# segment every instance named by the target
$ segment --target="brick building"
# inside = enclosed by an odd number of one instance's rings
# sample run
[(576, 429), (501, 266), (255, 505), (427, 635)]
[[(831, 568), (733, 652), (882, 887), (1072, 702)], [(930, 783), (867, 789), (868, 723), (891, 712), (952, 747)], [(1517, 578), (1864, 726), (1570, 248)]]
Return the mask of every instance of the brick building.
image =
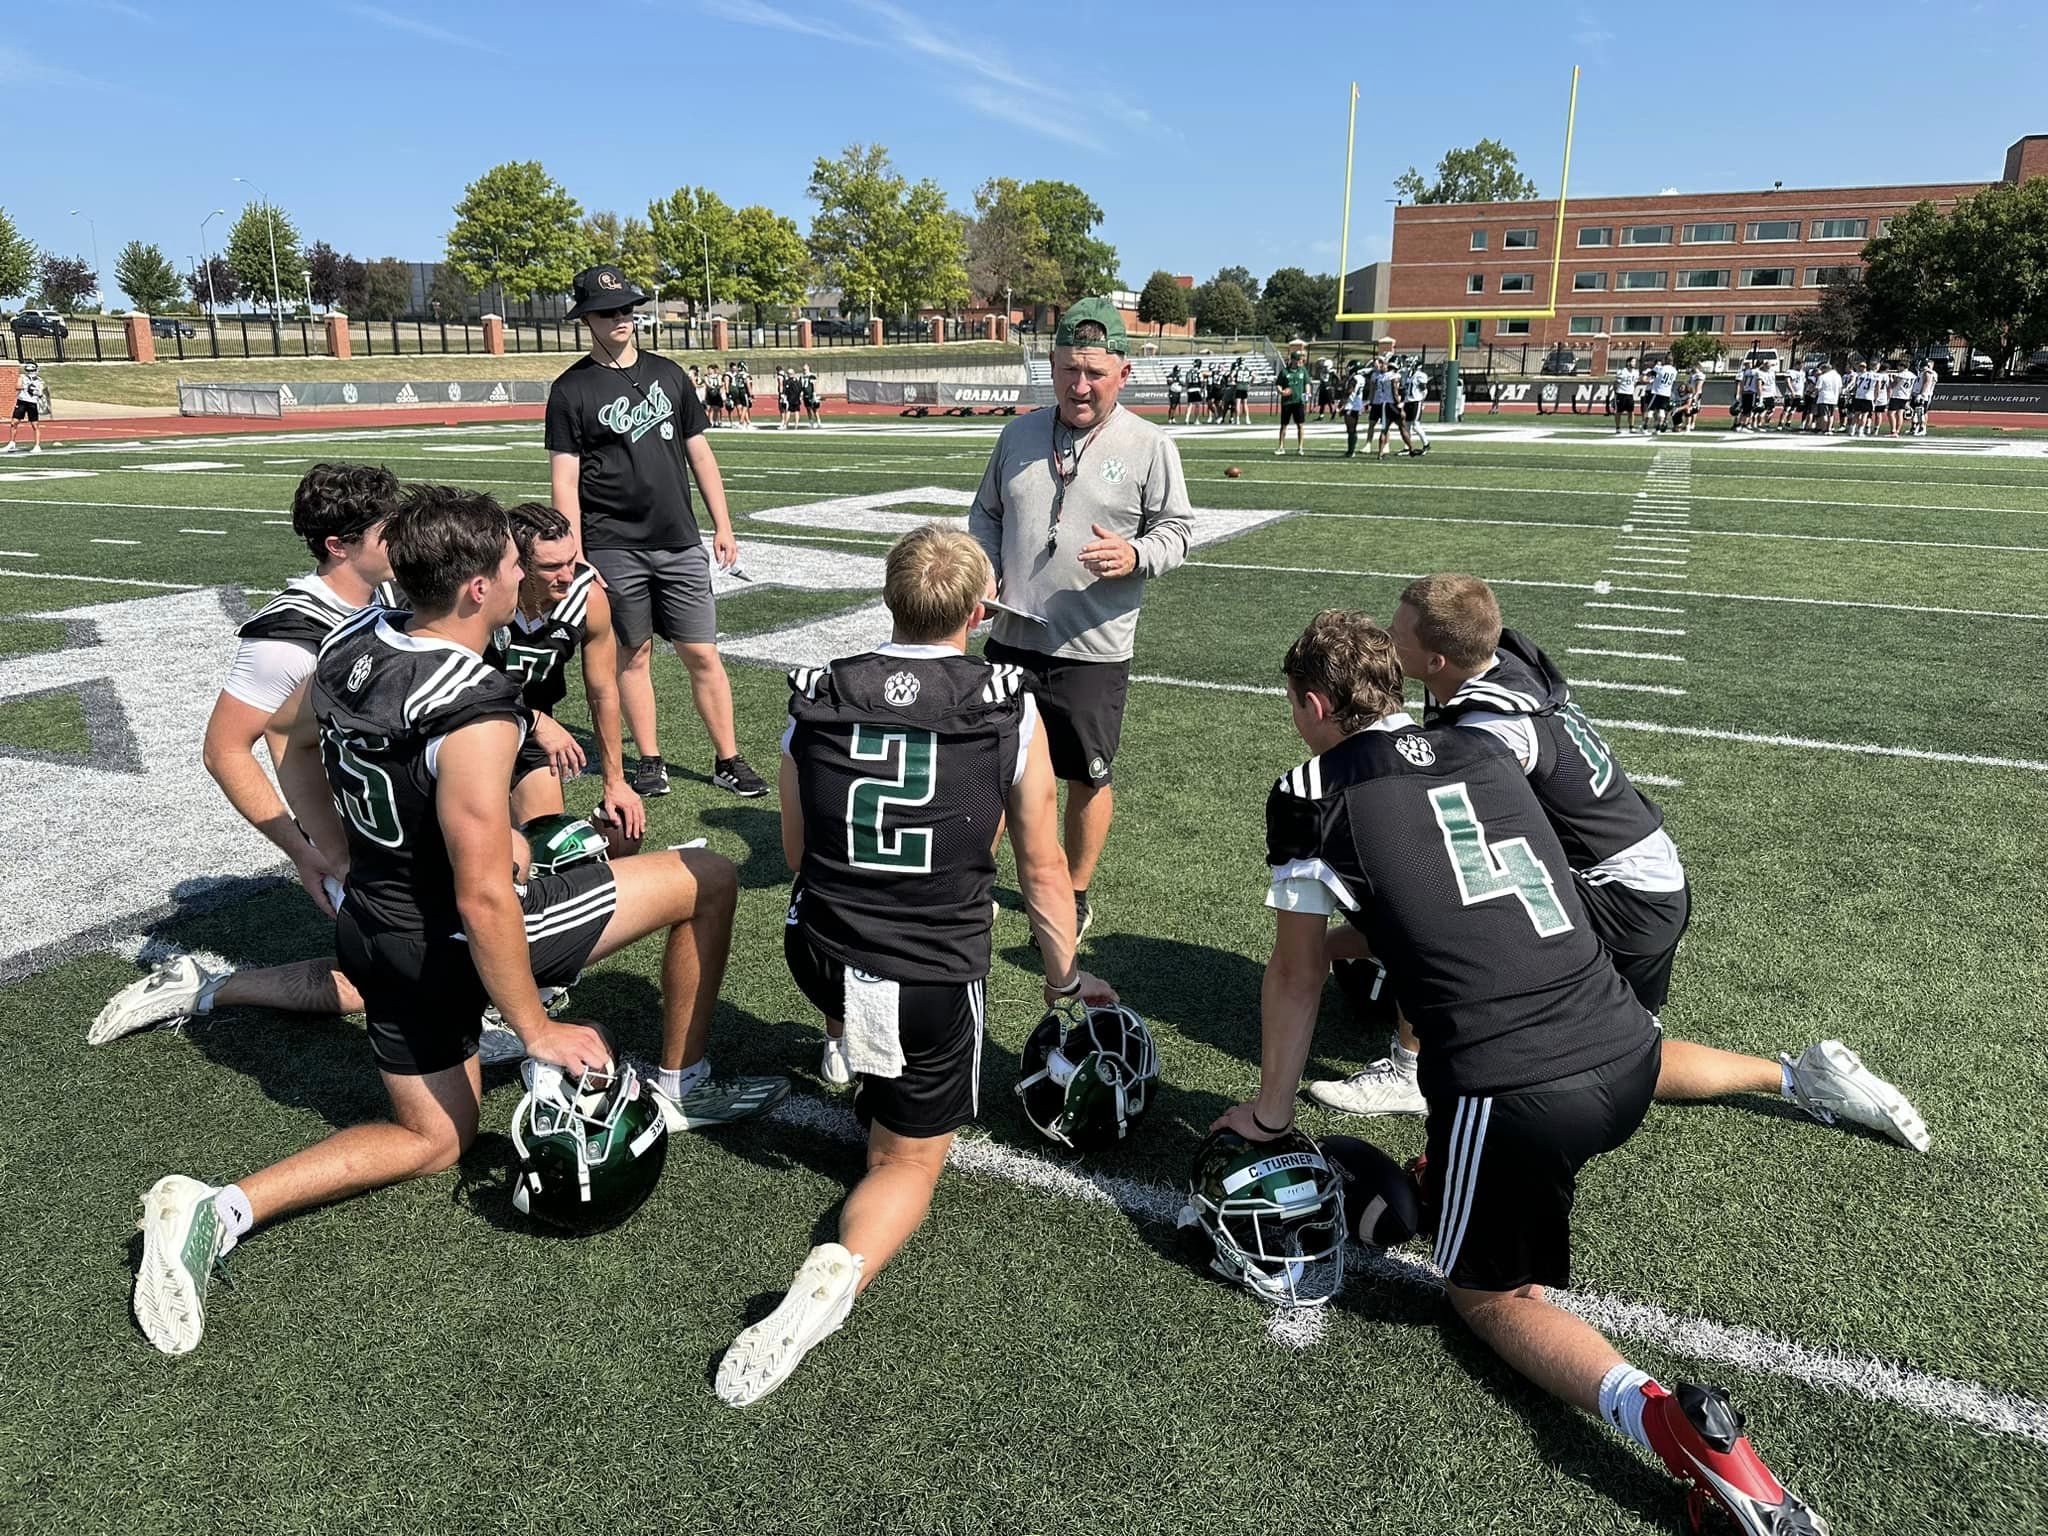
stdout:
[[(1863, 243), (1882, 233), (1890, 218), (1924, 198), (1947, 208), (1987, 182), (1573, 199), (1566, 208), (1555, 318), (1461, 320), (1459, 348), (1572, 346), (1602, 370), (1609, 346), (1654, 351), (1682, 331), (1703, 330), (1724, 337), (1730, 350), (1781, 343), (1786, 320), (1844, 274), (1860, 269)], [(1547, 307), (1556, 223), (1555, 200), (1397, 206), (1386, 287), (1388, 309), (1485, 310)], [(2048, 135), (2032, 135), (2009, 147), (2002, 180), (2014, 183), (2048, 172)], [(1449, 338), (1446, 322), (1395, 320), (1374, 327), (1404, 348), (1443, 348)]]

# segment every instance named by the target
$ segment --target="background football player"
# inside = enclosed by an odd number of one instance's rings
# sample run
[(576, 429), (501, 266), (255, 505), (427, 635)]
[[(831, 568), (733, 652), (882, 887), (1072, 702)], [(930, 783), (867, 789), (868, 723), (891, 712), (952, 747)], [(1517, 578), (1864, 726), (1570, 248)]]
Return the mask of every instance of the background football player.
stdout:
[(780, 769), (783, 848), (795, 878), (784, 940), (791, 976), (828, 1021), (827, 1079), (859, 1075), (854, 1108), (868, 1130), (868, 1169), (840, 1213), (839, 1240), (814, 1246), (778, 1309), (737, 1338), (720, 1363), (715, 1386), (723, 1401), (742, 1407), (773, 1391), (812, 1347), (841, 1327), (855, 1299), (923, 1221), (955, 1132), (977, 1116), (996, 842), (1007, 815), (1020, 883), (1046, 969), (1045, 997), (1114, 1003), (1115, 991), (1076, 966), (1076, 913), (1059, 835), (1057, 784), (1035, 702), (1020, 670), (963, 654), (995, 588), (990, 561), (972, 536), (928, 525), (903, 537), (887, 555), (884, 595), (894, 620), (892, 641), (876, 650), (791, 674), (791, 716)]
[(1758, 1459), (1722, 1391), (1682, 1384), (1674, 1395), (1621, 1357), (1601, 1333), (1546, 1298), (1545, 1287), (1570, 1284), (1570, 1226), (1578, 1169), (1633, 1135), (1651, 1101), (1660, 1059), (1660, 1030), (1611, 966), (1591, 926), (1561, 846), (1518, 763), (1477, 731), (1420, 728), (1402, 710), (1402, 671), (1392, 638), (1361, 613), (1321, 612), (1287, 652), (1284, 668), (1294, 728), (1316, 755), (1276, 781), (1266, 807), (1270, 891), (1278, 925), (1263, 985), (1261, 1092), (1215, 1122), (1256, 1143), (1288, 1136), (1326, 972), (1325, 925), (1339, 913), (1388, 961), (1397, 998), (1425, 1041), (1423, 1087), (1429, 1115), (1420, 1193), (1453, 1310), (1500, 1357), (1538, 1386), (1614, 1427), (1731, 1514), (1749, 1536), (1793, 1536), (1827, 1529)]
[(703, 850), (671, 851), (529, 875), (523, 886), (507, 804), (525, 713), (513, 682), (481, 657), (490, 637), (516, 610), (522, 573), (503, 511), (487, 495), (416, 485), (386, 528), (392, 562), (414, 608), (395, 628), (386, 609), (370, 608), (339, 628), (322, 650), (311, 689), (311, 720), (295, 721), (284, 763), (286, 794), (304, 808), (318, 845), (346, 818), (351, 861), (336, 937), (343, 965), (364, 999), (371, 1050), (391, 1107), (391, 1119), (355, 1126), (221, 1189), (176, 1173), (159, 1180), (142, 1199), (144, 1246), (132, 1303), (139, 1324), (160, 1351), (182, 1355), (201, 1342), (213, 1266), (259, 1222), (452, 1166), (475, 1135), (482, 1082), (476, 1052), (482, 1008), (492, 1002), (532, 1056), (576, 1074), (610, 1067), (611, 1049), (597, 1030), (547, 1018), (538, 986), (568, 984), (586, 963), (664, 929), (662, 1070), (648, 1073), (671, 1130), (694, 1129), (756, 1115), (787, 1092), (783, 1078), (715, 1080), (703, 1053), (727, 958), (738, 882), (731, 861)]

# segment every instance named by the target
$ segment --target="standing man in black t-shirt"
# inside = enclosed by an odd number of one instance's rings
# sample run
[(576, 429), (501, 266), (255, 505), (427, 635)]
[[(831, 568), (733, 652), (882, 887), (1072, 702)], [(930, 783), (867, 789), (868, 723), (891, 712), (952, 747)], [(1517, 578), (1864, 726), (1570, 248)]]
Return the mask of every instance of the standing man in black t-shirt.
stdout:
[(1693, 1486), (1695, 1500), (1720, 1503), (1744, 1532), (1821, 1533), (1826, 1527), (1772, 1476), (1741, 1432), (1742, 1420), (1719, 1389), (1680, 1384), (1674, 1394), (1624, 1359), (1596, 1329), (1548, 1300), (1545, 1287), (1570, 1285), (1570, 1222), (1580, 1168), (1626, 1142), (1645, 1117), (1662, 1055), (1658, 1026), (1615, 971), (1594, 931), (1559, 839), (1514, 755), (1490, 734), (1460, 728), (1422, 729), (1402, 710), (1403, 668), (1391, 637), (1361, 613), (1319, 613), (1287, 653), (1283, 667), (1296, 732), (1316, 755), (1279, 778), (1266, 800), (1269, 894), (1278, 925), (1262, 992), (1262, 1071), (1259, 1097), (1228, 1110), (1216, 1123), (1257, 1144), (1289, 1134), (1326, 975), (1326, 928), (1334, 915), (1360, 930), (1388, 967), (1399, 1004), (1423, 1040), (1422, 1081), (1428, 1116), (1419, 1200), (1453, 1310), (1501, 1358), (1541, 1388), (1612, 1426)]
[(736, 565), (738, 552), (716, 459), (704, 435), (708, 422), (702, 402), (679, 365), (635, 346), (632, 309), (647, 298), (617, 267), (606, 265), (577, 274), (570, 316), (587, 322), (591, 352), (555, 379), (547, 406), (545, 440), (551, 459), (552, 501), (574, 526), (583, 558), (598, 569), (608, 591), (621, 654), (620, 687), (623, 712), (641, 758), (632, 787), (642, 797), (669, 793), (668, 773), (659, 744), (651, 671), (652, 637), (670, 640), (690, 675), (694, 702), (714, 747), (713, 783), (745, 798), (766, 795), (767, 785), (738, 752), (729, 682), (717, 646), (710, 563), (691, 507), (690, 482), (693, 475), (714, 523), (712, 550), (722, 568)]

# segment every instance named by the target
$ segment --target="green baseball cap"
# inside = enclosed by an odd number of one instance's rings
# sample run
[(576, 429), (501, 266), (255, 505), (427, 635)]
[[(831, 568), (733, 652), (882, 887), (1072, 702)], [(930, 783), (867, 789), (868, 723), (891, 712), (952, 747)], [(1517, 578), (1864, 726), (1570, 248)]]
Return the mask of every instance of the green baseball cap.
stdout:
[[(1056, 347), (1099, 348), (1120, 355), (1127, 355), (1128, 346), (1126, 329), (1120, 312), (1108, 298), (1091, 297), (1079, 300), (1062, 314), (1055, 331), (1054, 343)], [(1077, 327), (1089, 323), (1100, 326), (1104, 333), (1103, 340), (1076, 340)]]

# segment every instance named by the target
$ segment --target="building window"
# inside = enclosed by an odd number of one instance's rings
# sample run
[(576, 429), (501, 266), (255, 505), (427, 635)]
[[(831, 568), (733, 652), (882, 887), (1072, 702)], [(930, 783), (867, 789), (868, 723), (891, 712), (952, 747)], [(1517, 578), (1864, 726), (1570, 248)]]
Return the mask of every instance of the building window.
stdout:
[(1741, 287), (1784, 287), (1794, 285), (1794, 268), (1757, 268), (1741, 270)]
[(1628, 270), (1620, 273), (1618, 287), (1623, 290), (1661, 290), (1667, 287), (1669, 273), (1661, 269)]
[(1718, 315), (1687, 315), (1675, 317), (1674, 330), (1685, 333), (1719, 333), (1722, 329), (1722, 317)]
[(1736, 225), (1731, 222), (1687, 224), (1683, 228), (1683, 242), (1688, 244), (1701, 243), (1733, 243), (1736, 238)]
[(1613, 232), (1611, 227), (1585, 227), (1578, 230), (1577, 243), (1580, 248), (1595, 247), (1607, 247), (1612, 244)]
[(1838, 218), (1812, 221), (1809, 238), (1816, 241), (1825, 240), (1865, 239), (1868, 233), (1869, 223), (1868, 218)]
[(1776, 220), (1772, 221), (1753, 221), (1748, 224), (1746, 238), (1750, 242), (1772, 242), (1795, 241), (1799, 240), (1800, 220)]
[(1893, 217), (1887, 216), (1879, 219), (1878, 224), (1878, 235), (1881, 237), (1888, 233), (1889, 228), (1893, 221)]
[(1660, 317), (1653, 315), (1625, 315), (1617, 318), (1615, 325), (1615, 333), (1622, 335), (1651, 335), (1658, 334), (1660, 330)]
[(1730, 269), (1680, 269), (1678, 286), (1682, 289), (1712, 289), (1727, 288), (1730, 283)]
[(1502, 336), (1527, 336), (1530, 332), (1530, 321), (1526, 319), (1503, 319), (1498, 322), (1497, 335)]
[(1752, 314), (1740, 316), (1739, 330), (1745, 333), (1776, 333), (1782, 329), (1782, 316), (1778, 314)]
[(1502, 293), (1522, 293), (1533, 292), (1534, 286), (1533, 273), (1508, 273), (1502, 275), (1499, 286)]
[(1488, 249), (1488, 232), (1482, 228), (1471, 231), (1470, 242), (1470, 250), (1475, 251), (1484, 251)]
[(1485, 281), (1484, 274), (1476, 273), (1467, 276), (1467, 294), (1482, 294), (1485, 290)]
[(1608, 274), (1603, 271), (1583, 271), (1573, 274), (1573, 290), (1579, 292), (1606, 291), (1608, 284)]
[(1506, 230), (1503, 249), (1515, 250), (1520, 249), (1536, 249), (1538, 242), (1538, 230), (1534, 228), (1518, 228)]
[(1862, 271), (1860, 267), (1839, 265), (1807, 268), (1805, 277), (1806, 287), (1826, 287), (1853, 280)]
[(1574, 336), (1588, 336), (1597, 335), (1601, 328), (1601, 318), (1596, 316), (1573, 316), (1569, 322), (1569, 333)]
[(1622, 226), (1619, 244), (1626, 246), (1665, 244), (1670, 242), (1672, 225), (1655, 225)]

